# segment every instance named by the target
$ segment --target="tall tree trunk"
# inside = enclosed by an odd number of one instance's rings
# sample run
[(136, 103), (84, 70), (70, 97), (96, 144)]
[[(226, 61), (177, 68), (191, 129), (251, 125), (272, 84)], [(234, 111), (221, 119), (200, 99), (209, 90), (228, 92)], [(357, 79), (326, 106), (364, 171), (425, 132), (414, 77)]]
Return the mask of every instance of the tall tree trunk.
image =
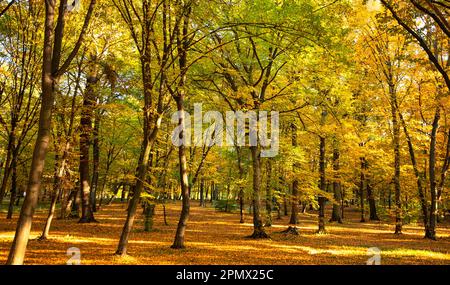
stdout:
[[(425, 232), (425, 236), (427, 239), (430, 235), (428, 227), (428, 209), (427, 205), (425, 192), (423, 186), (422, 177), (420, 174), (415, 156), (415, 154), (411, 138), (408, 131), (407, 126), (402, 114), (399, 109), (397, 104), (396, 108), (407, 140), (408, 148), (412, 165), (413, 165), (414, 173), (417, 181), (418, 191), (422, 212), (422, 218)], [(390, 207), (390, 192), (389, 194), (389, 209)]]
[(360, 201), (360, 209), (361, 215), (360, 222), (365, 222), (365, 207), (364, 200), (365, 202), (364, 195), (366, 183), (366, 180), (365, 175), (366, 177), (367, 163), (365, 157), (361, 157), (360, 160), (361, 160), (360, 175), (359, 195)]
[[(325, 137), (320, 136), (320, 152), (319, 161), (320, 187), (321, 191), (325, 192), (326, 190), (325, 175)], [(319, 212), (318, 233), (324, 233), (326, 232), (325, 225), (325, 198), (323, 195), (319, 194), (318, 200), (319, 208)]]
[(144, 133), (143, 144), (141, 148), (141, 153), (138, 165), (138, 171), (134, 188), (134, 192), (133, 194), (127, 210), (127, 216), (120, 238), (119, 242), (118, 247), (115, 253), (117, 255), (123, 256), (127, 254), (127, 247), (128, 243), (129, 235), (133, 226), (136, 214), (137, 207), (139, 203), (140, 197), (143, 187), (143, 182), (145, 179), (148, 170), (149, 158), (152, 147), (153, 141), (149, 136), (147, 130), (148, 122), (144, 122)]
[(100, 122), (101, 118), (100, 113), (97, 108), (95, 111), (94, 123), (93, 136), (93, 168), (92, 179), (91, 186), (92, 184), (91, 199), (92, 211), (95, 212), (97, 211), (97, 194), (99, 175), (100, 150), (99, 137)]
[[(283, 233), (298, 235), (299, 233), (297, 226), (298, 222), (299, 200), (299, 195), (298, 190), (299, 184), (298, 177), (297, 179), (299, 165), (298, 162), (294, 162), (293, 166), (294, 179), (292, 183), (292, 189), (291, 210), (291, 214), (289, 224), (292, 225), (287, 228)], [(291, 143), (293, 149), (297, 148), (298, 144), (297, 137), (297, 127), (293, 122), (291, 125), (291, 135), (292, 139)]]
[[(174, 241), (171, 248), (178, 249), (184, 248), (185, 232), (187, 224), (189, 218), (190, 206), (190, 198), (188, 176), (187, 170), (186, 147), (182, 142), (178, 150), (179, 162), (180, 180), (182, 200), (182, 208)], [(180, 115), (179, 118), (179, 126), (185, 126), (184, 105), (184, 93), (181, 91), (176, 100), (177, 105), (177, 109)], [(180, 139), (184, 141), (185, 131), (184, 128), (181, 132)]]
[(45, 1), (46, 14), (45, 21), (43, 56), (42, 83), (42, 97), (37, 137), (34, 148), (26, 194), (18, 222), (14, 238), (8, 258), (7, 264), (23, 264), (24, 258), (32, 223), (32, 219), (38, 200), (42, 174), (44, 169), (45, 158), (50, 138), (51, 119), (54, 100), (54, 85), (56, 83), (52, 75), (52, 55), (53, 51), (52, 44), (54, 37), (55, 0)]
[(179, 27), (176, 31), (177, 39), (177, 47), (179, 67), (180, 77), (176, 91), (171, 90), (171, 95), (175, 100), (177, 105), (177, 109), (179, 113), (179, 126), (182, 127), (179, 138), (182, 142), (178, 147), (179, 167), (180, 181), (182, 201), (182, 207), (175, 237), (171, 248), (178, 249), (184, 248), (185, 232), (189, 218), (190, 206), (190, 193), (187, 168), (186, 149), (185, 144), (187, 140), (185, 131), (186, 121), (184, 109), (185, 91), (184, 90), (187, 78), (186, 73), (188, 69), (187, 58), (189, 46), (188, 37), (190, 22), (191, 7), (189, 3), (187, 6), (181, 6), (181, 14), (183, 18), (181, 31)]
[(378, 221), (380, 220), (377, 214), (376, 202), (370, 181), (371, 180), (367, 180), (367, 185), (366, 183), (369, 207), (369, 219), (372, 221)]
[(6, 219), (11, 219), (13, 214), (14, 206), (15, 201), (17, 197), (17, 168), (18, 150), (14, 150), (13, 153), (13, 157), (11, 165), (12, 172), (11, 183), (11, 194), (10, 199), (7, 216)]
[(8, 184), (8, 180), (11, 173), (12, 167), (11, 169), (12, 153), (14, 146), (14, 134), (13, 129), (8, 136), (7, 153), (6, 158), (4, 166), (4, 171), (3, 176), (2, 183), (0, 187), (0, 206), (6, 193), (7, 186)]
[(435, 241), (436, 237), (437, 210), (437, 196), (438, 196), (436, 184), (436, 137), (439, 126), (440, 114), (440, 106), (436, 107), (432, 128), (430, 144), (429, 165), (430, 192), (431, 196), (430, 214), (429, 221), (428, 232), (426, 237)]
[[(239, 187), (239, 191), (238, 195), (240, 210), (240, 223), (244, 223), (244, 188), (242, 184), (240, 184)], [(239, 175), (239, 179), (241, 182), (244, 177), (244, 169), (242, 163), (242, 152), (241, 154), (242, 149), (241, 147), (236, 145), (237, 160)]]
[(251, 153), (252, 157), (253, 167), (253, 198), (252, 202), (253, 208), (253, 217), (254, 233), (249, 237), (254, 238), (268, 238), (268, 236), (264, 230), (260, 211), (261, 203), (260, 199), (261, 183), (261, 168), (260, 151), (258, 146), (250, 146)]
[(93, 213), (93, 206), (91, 196), (91, 191), (89, 167), (90, 160), (89, 157), (89, 153), (92, 131), (92, 119), (96, 98), (98, 75), (97, 64), (94, 59), (87, 78), (87, 85), (83, 100), (83, 106), (81, 114), (81, 118), (80, 127), (81, 131), (80, 138), (80, 156), (79, 167), (81, 204), (82, 208), (81, 217), (78, 223), (89, 223), (95, 221)]
[(394, 177), (395, 201), (395, 234), (402, 234), (402, 216), (401, 199), (400, 176), (400, 127), (398, 123), (398, 118), (397, 101), (395, 87), (392, 82), (392, 78), (390, 76), (389, 90), (391, 110), (392, 119), (393, 137), (394, 163)]
[(204, 180), (205, 179), (201, 178), (200, 183), (200, 205), (198, 206), (202, 207), (205, 207), (204, 190)]
[(332, 216), (330, 220), (330, 222), (335, 222), (342, 223), (342, 215), (341, 217), (342, 211), (342, 199), (341, 184), (339, 180), (340, 178), (339, 169), (340, 171), (340, 163), (339, 165), (340, 153), (338, 143), (336, 139), (334, 140), (333, 153), (333, 169), (335, 173), (334, 175), (335, 181), (333, 181), (333, 188), (334, 200), (332, 212)]
[(265, 226), (269, 226), (268, 227), (272, 226), (272, 196), (271, 177), (272, 167), (270, 157), (267, 161), (267, 171), (266, 190), (266, 219)]

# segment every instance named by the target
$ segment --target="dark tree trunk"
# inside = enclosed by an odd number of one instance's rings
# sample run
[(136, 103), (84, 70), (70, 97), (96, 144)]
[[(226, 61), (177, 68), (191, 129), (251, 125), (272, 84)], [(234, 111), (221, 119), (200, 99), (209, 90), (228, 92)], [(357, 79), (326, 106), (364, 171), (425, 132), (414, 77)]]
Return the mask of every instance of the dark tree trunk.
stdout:
[[(294, 181), (292, 182), (292, 186), (291, 215), (289, 223), (290, 224), (291, 224), (295, 229), (298, 222), (298, 218), (299, 202), (298, 197), (299, 193), (298, 192), (298, 188), (299, 182), (296, 175), (294, 175), (294, 177)], [(292, 146), (294, 150), (297, 146), (298, 148), (297, 133), (297, 128), (295, 124), (291, 124), (292, 138)], [(298, 171), (299, 166), (297, 162), (295, 162), (293, 166), (293, 168), (294, 174)]]
[[(413, 166), (415, 176), (417, 181), (418, 191), (422, 212), (422, 219), (424, 227), (425, 232), (425, 236), (427, 239), (430, 235), (428, 228), (428, 211), (425, 192), (423, 186), (422, 177), (420, 174), (415, 156), (411, 138), (408, 131), (406, 124), (402, 115), (397, 106), (397, 109), (401, 124), (402, 124), (405, 135), (407, 140), (408, 146), (411, 162)], [(391, 208), (390, 194), (389, 190), (389, 208)]]
[(401, 199), (400, 176), (400, 127), (398, 121), (398, 115), (396, 94), (395, 87), (392, 82), (392, 78), (389, 78), (390, 83), (389, 88), (390, 101), (392, 117), (393, 139), (394, 161), (394, 178), (395, 200), (395, 234), (402, 234), (402, 216)]
[(123, 202), (125, 201), (126, 195), (126, 186), (125, 182), (122, 186), (122, 189), (120, 201)]
[(438, 196), (436, 180), (436, 137), (439, 126), (440, 114), (440, 109), (439, 105), (436, 109), (434, 118), (432, 126), (431, 138), (430, 143), (429, 166), (430, 191), (431, 196), (431, 200), (429, 222), (428, 231), (426, 234), (426, 238), (433, 239), (431, 240), (436, 240), (436, 235), (437, 213), (437, 196)]
[[(326, 190), (325, 175), (325, 137), (320, 137), (320, 154), (319, 161), (320, 187), (321, 191), (325, 192)], [(319, 195), (318, 200), (319, 208), (319, 212), (318, 233), (326, 233), (325, 224), (325, 197), (320, 194)]]
[(267, 161), (267, 171), (266, 190), (266, 219), (265, 226), (269, 227), (272, 226), (272, 205), (271, 176), (272, 168), (271, 161), (269, 158)]
[(239, 191), (239, 197), (240, 213), (240, 223), (244, 223), (245, 222), (244, 219), (244, 192), (242, 188)]
[(0, 187), (0, 206), (6, 193), (7, 186), (8, 184), (8, 180), (11, 173), (12, 167), (11, 169), (12, 154), (14, 146), (14, 130), (11, 130), (11, 131), (8, 137), (7, 152), (6, 160), (5, 160), (3, 177), (1, 186)]
[(198, 206), (203, 207), (207, 206), (205, 205), (204, 192), (204, 181), (203, 177), (200, 181), (200, 205)]
[(206, 182), (205, 189), (206, 187), (205, 200), (205, 205), (206, 207), (206, 202), (208, 199), (209, 191), (208, 182)]
[[(239, 187), (239, 191), (238, 195), (240, 210), (240, 223), (244, 223), (244, 188), (241, 184)], [(241, 147), (236, 145), (235, 148), (236, 148), (237, 156), (237, 161), (239, 174), (239, 178), (241, 181), (244, 177), (244, 169), (242, 163), (242, 155), (241, 151), (242, 151)]]
[(14, 206), (15, 201), (17, 197), (17, 158), (18, 154), (16, 150), (13, 153), (13, 157), (11, 166), (12, 170), (11, 185), (11, 194), (10, 199), (7, 216), (6, 219), (11, 219), (13, 214)]
[(91, 199), (92, 211), (95, 212), (97, 211), (97, 199), (96, 201), (97, 194), (99, 175), (100, 150), (99, 138), (100, 120), (101, 119), (99, 110), (95, 110), (95, 116), (93, 134), (93, 168), (92, 181), (91, 186), (92, 184)]
[(92, 118), (96, 100), (96, 91), (98, 79), (97, 76), (97, 66), (95, 61), (87, 77), (87, 85), (83, 100), (83, 106), (81, 114), (80, 131), (80, 155), (79, 168), (80, 184), (81, 206), (82, 206), (81, 217), (78, 223), (89, 223), (95, 221), (93, 213), (91, 191), (89, 167), (90, 160), (89, 155), (90, 144), (92, 132)]
[(361, 159), (360, 178), (359, 192), (360, 204), (360, 209), (361, 215), (360, 222), (366, 222), (365, 217), (365, 207), (364, 200), (365, 202), (364, 195), (366, 183), (366, 177), (365, 179), (367, 167), (367, 162), (365, 158), (361, 156), (360, 161)]
[(366, 184), (367, 190), (368, 199), (369, 207), (369, 219), (372, 221), (378, 221), (380, 220), (377, 214), (376, 202), (375, 199), (370, 182), (371, 181), (367, 180), (367, 186)]
[(283, 204), (284, 212), (284, 216), (288, 216), (288, 201), (286, 193), (284, 193), (283, 196)]
[(335, 200), (333, 204), (332, 215), (330, 222), (335, 222), (342, 223), (342, 199), (341, 184), (339, 180), (340, 178), (339, 172), (340, 168), (339, 160), (340, 158), (340, 153), (338, 145), (338, 143), (335, 139), (334, 143), (333, 152), (333, 169), (335, 173), (335, 180), (333, 183), (334, 200)]

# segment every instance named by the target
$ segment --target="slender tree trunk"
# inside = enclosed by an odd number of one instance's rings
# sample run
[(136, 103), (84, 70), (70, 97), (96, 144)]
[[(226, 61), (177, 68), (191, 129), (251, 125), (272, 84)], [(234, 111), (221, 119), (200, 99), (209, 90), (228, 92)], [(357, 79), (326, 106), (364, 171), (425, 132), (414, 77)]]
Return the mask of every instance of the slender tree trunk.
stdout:
[(97, 202), (96, 197), (97, 199), (97, 193), (99, 174), (100, 151), (99, 136), (100, 123), (100, 119), (101, 119), (99, 110), (95, 110), (94, 126), (93, 133), (93, 170), (92, 179), (91, 186), (92, 184), (91, 199), (92, 211), (95, 212), (97, 211), (97, 205), (96, 207)]
[(272, 193), (271, 188), (272, 190), (271, 183), (271, 176), (272, 168), (271, 161), (269, 158), (267, 161), (267, 171), (266, 190), (266, 221), (265, 226), (269, 227), (272, 226)]
[(360, 207), (361, 217), (360, 222), (365, 222), (365, 207), (364, 200), (365, 202), (364, 195), (366, 183), (366, 177), (365, 179), (367, 167), (367, 162), (365, 158), (363, 157), (360, 158), (361, 162), (360, 181), (359, 189)]
[(142, 80), (144, 92), (144, 103), (143, 114), (144, 118), (143, 131), (143, 139), (136, 178), (132, 197), (128, 207), (127, 217), (123, 228), (117, 250), (115, 255), (126, 255), (129, 236), (134, 223), (137, 207), (139, 203), (140, 197), (143, 187), (143, 183), (146, 178), (149, 165), (149, 157), (160, 126), (161, 121), (157, 114), (162, 113), (160, 109), (153, 100), (153, 85), (151, 64), (152, 64), (152, 54), (150, 39), (153, 36), (151, 31), (153, 22), (150, 19), (150, 7), (148, 2), (143, 6), (144, 12), (144, 18), (145, 24), (141, 24), (144, 29), (143, 33), (145, 34), (143, 46), (145, 47), (141, 54), (141, 64)]
[[(402, 114), (399, 110), (397, 105), (398, 114), (407, 140), (407, 141), (411, 162), (413, 166), (415, 176), (417, 181), (418, 191), (422, 212), (422, 218), (424, 226), (425, 232), (425, 236), (426, 238), (430, 235), (428, 227), (428, 209), (427, 205), (426, 198), (423, 186), (422, 177), (420, 174), (415, 156), (414, 147), (413, 149), (412, 141)], [(389, 209), (390, 207), (390, 194), (389, 192)]]
[[(298, 192), (299, 182), (297, 178), (298, 173), (299, 163), (294, 161), (293, 167), (294, 179), (292, 183), (292, 187), (291, 210), (291, 214), (289, 223), (290, 225), (287, 229), (282, 232), (284, 233), (289, 234), (300, 235), (297, 227), (298, 222), (299, 200), (299, 194)], [(291, 126), (292, 147), (293, 149), (297, 148), (298, 144), (297, 137), (297, 129), (296, 125), (292, 123)]]
[(10, 199), (7, 216), (6, 219), (11, 219), (13, 214), (14, 206), (15, 201), (17, 197), (17, 164), (18, 154), (16, 150), (13, 153), (13, 157), (11, 165), (12, 170), (11, 185), (11, 194)]
[(44, 228), (39, 240), (45, 240), (48, 238), (56, 207), (57, 200), (59, 195), (62, 190), (62, 181), (66, 164), (66, 161), (68, 157), (68, 150), (71, 144), (67, 142), (63, 149), (63, 154), (60, 161), (58, 153), (55, 156), (55, 167), (54, 184), (51, 201), (47, 218)]
[(395, 87), (391, 82), (389, 86), (390, 101), (392, 117), (393, 137), (394, 161), (394, 178), (395, 200), (395, 211), (396, 215), (395, 220), (395, 234), (402, 234), (402, 216), (401, 199), (400, 176), (400, 127), (398, 123), (398, 115), (396, 94)]
[[(319, 162), (320, 184), (320, 189), (324, 192), (326, 191), (325, 174), (325, 137), (320, 137), (320, 153)], [(325, 224), (325, 197), (319, 194), (318, 200), (319, 208), (319, 216), (318, 229), (318, 233), (326, 233)]]
[(437, 222), (441, 222), (445, 215), (443, 207), (442, 193), (444, 188), (445, 183), (448, 170), (448, 169), (450, 165), (450, 128), (447, 132), (447, 137), (446, 150), (443, 165), (441, 171), (439, 183), (437, 187), (437, 211), (436, 209), (437, 215)]
[(428, 232), (426, 237), (433, 240), (436, 240), (436, 236), (437, 210), (437, 198), (438, 194), (436, 184), (436, 137), (439, 126), (440, 114), (440, 107), (438, 106), (435, 111), (435, 114), (432, 126), (431, 138), (430, 143), (429, 166), (430, 191), (431, 195), (431, 199), (430, 214), (429, 221)]
[(240, 208), (240, 223), (244, 223), (245, 222), (244, 217), (244, 192), (242, 188), (241, 186), (241, 188), (238, 195)]
[(0, 187), (0, 206), (6, 193), (7, 186), (9, 177), (11, 173), (11, 169), (12, 152), (14, 145), (14, 140), (13, 131), (11, 131), (8, 137), (7, 153), (5, 162), (4, 167), (4, 171), (3, 176), (2, 183)]
[(204, 181), (203, 177), (200, 181), (200, 205), (198, 206), (202, 207), (205, 207), (204, 190)]
[[(187, 168), (186, 150), (185, 146), (182, 142), (179, 148), (179, 162), (180, 180), (182, 200), (182, 208), (174, 241), (171, 248), (178, 249), (184, 248), (185, 232), (187, 224), (189, 217), (190, 207), (189, 186)], [(180, 115), (179, 118), (179, 126), (185, 126), (184, 105), (184, 93), (180, 91), (179, 97), (176, 98), (177, 104), (177, 109)], [(184, 140), (185, 132), (184, 129), (181, 133), (180, 139)]]
[[(129, 236), (134, 223), (137, 207), (139, 203), (140, 197), (141, 192), (143, 187), (143, 182), (146, 176), (148, 167), (149, 157), (151, 149), (151, 144), (147, 135), (144, 135), (143, 144), (141, 151), (141, 155), (135, 187), (134, 193), (131, 199), (130, 203), (128, 207), (127, 216), (121, 235), (119, 242), (118, 247), (115, 253), (117, 255), (123, 256), (127, 254), (127, 248)], [(148, 134), (145, 130), (143, 134)]]
[[(239, 187), (239, 191), (238, 196), (240, 208), (240, 223), (244, 223), (244, 188), (242, 184)], [(241, 147), (236, 145), (235, 148), (236, 148), (237, 156), (237, 160), (240, 182), (244, 177), (244, 169), (242, 165), (242, 155), (241, 151), (242, 151)]]
[(341, 184), (339, 180), (340, 178), (339, 172), (340, 168), (339, 160), (340, 158), (340, 153), (338, 145), (338, 143), (335, 138), (333, 150), (333, 169), (335, 173), (335, 180), (333, 183), (334, 200), (332, 212), (332, 216), (330, 220), (330, 222), (335, 222), (342, 223), (342, 207), (341, 202), (342, 204), (342, 199)]
[(287, 195), (285, 192), (283, 195), (283, 200), (284, 216), (288, 216), (288, 202)]
[[(293, 166), (294, 176), (294, 180), (292, 183), (292, 196), (291, 215), (290, 219), (289, 224), (293, 225), (293, 228), (296, 229), (296, 226), (298, 222), (299, 201), (298, 196), (299, 195), (298, 190), (299, 181), (298, 181), (296, 173), (298, 170), (299, 166), (297, 162), (295, 162)], [(297, 146), (298, 148), (297, 133), (297, 128), (295, 124), (291, 124), (292, 138), (292, 146), (294, 150)]]

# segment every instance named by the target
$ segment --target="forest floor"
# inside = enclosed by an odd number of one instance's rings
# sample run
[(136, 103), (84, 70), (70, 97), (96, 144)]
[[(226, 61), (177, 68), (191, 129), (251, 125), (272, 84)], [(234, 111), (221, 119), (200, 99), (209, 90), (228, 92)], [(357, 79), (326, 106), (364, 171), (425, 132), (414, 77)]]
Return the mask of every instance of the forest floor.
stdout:
[[(317, 212), (300, 214), (299, 236), (286, 235), (280, 232), (287, 228), (288, 216), (283, 216), (281, 220), (273, 218), (274, 225), (266, 230), (272, 239), (254, 240), (245, 237), (252, 233), (252, 216), (246, 213), (246, 223), (239, 224), (239, 213), (216, 212), (212, 207), (198, 207), (198, 201), (192, 201), (191, 214), (186, 234), (186, 249), (179, 250), (169, 249), (174, 237), (181, 203), (168, 203), (167, 208), (168, 226), (164, 225), (161, 206), (157, 205), (154, 221), (154, 230), (150, 232), (143, 232), (142, 209), (139, 210), (139, 217), (136, 221), (128, 248), (128, 257), (115, 257), (114, 254), (126, 215), (125, 204), (116, 203), (103, 207), (95, 216), (99, 223), (78, 224), (76, 220), (54, 220), (48, 241), (36, 241), (44, 224), (46, 214), (43, 209), (37, 210), (24, 264), (65, 264), (69, 258), (66, 253), (69, 247), (79, 247), (81, 254), (81, 264), (245, 264), (366, 264), (369, 257), (368, 248), (376, 247), (381, 250), (381, 264), (450, 264), (450, 226), (448, 222), (439, 225), (437, 242), (423, 239), (423, 229), (418, 225), (409, 224), (404, 226), (403, 234), (399, 236), (393, 235), (393, 224), (386, 221), (360, 223), (357, 209), (346, 208), (344, 224), (327, 223), (327, 234), (316, 234), (317, 224)], [(2, 212), (0, 223), (0, 264), (4, 264), (12, 241), (17, 220), (17, 213), (12, 220), (6, 220)]]

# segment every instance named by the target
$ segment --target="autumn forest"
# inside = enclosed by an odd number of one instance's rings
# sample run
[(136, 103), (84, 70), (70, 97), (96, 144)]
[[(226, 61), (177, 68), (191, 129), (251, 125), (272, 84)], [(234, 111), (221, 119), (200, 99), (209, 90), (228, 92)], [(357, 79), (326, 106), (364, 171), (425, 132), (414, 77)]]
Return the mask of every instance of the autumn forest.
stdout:
[(446, 179), (450, 164), (450, 0), (119, 0), (0, 0), (0, 264), (106, 264), (187, 265), (191, 264), (258, 265), (415, 264), (450, 265), (450, 179)]

